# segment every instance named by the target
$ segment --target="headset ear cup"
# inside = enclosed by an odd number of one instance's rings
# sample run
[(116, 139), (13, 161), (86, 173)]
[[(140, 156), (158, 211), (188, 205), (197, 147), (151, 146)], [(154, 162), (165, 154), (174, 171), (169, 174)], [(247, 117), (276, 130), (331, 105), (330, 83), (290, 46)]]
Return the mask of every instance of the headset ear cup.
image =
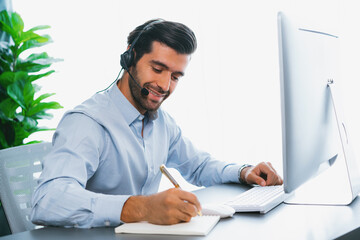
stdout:
[(126, 51), (121, 55), (120, 60), (120, 64), (123, 69), (128, 70), (128, 68), (132, 65), (133, 57), (133, 52), (128, 50)]
[(140, 36), (141, 36), (143, 32), (150, 28), (153, 24), (164, 21), (161, 19), (160, 19), (150, 23), (144, 27), (130, 45), (130, 48), (122, 54), (121, 53), (120, 60), (120, 64), (123, 69), (127, 71), (128, 71), (129, 67), (133, 64), (134, 58), (134, 54), (135, 56), (133, 49)]

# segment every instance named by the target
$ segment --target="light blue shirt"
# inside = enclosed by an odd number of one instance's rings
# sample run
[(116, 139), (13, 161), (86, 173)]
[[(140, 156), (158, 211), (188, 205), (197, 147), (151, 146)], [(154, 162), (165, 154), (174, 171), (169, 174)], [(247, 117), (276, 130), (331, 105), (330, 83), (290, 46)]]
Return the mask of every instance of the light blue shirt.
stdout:
[[(161, 177), (160, 164), (177, 169), (187, 181), (198, 186), (208, 186), (220, 183), (233, 182), (238, 182), (238, 175), (239, 165), (225, 163), (214, 159), (207, 153), (199, 150), (185, 137), (173, 119), (160, 108), (156, 113), (141, 115), (124, 96), (116, 85), (101, 94), (97, 94), (74, 109), (66, 113), (60, 122), (53, 137), (53, 150), (45, 159), (43, 164), (44, 168), (39, 180), (39, 185), (33, 194), (33, 208), (30, 220), (38, 224), (85, 228), (103, 226), (115, 226), (121, 223), (120, 218), (123, 205), (131, 195), (147, 195), (157, 193)], [(143, 138), (141, 133), (143, 128)]]

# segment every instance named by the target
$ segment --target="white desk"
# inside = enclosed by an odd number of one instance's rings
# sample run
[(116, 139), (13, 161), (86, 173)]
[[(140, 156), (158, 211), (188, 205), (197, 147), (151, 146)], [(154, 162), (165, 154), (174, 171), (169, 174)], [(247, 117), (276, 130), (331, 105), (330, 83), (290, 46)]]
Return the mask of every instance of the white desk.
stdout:
[[(358, 197), (348, 206), (320, 206), (292, 205), (282, 204), (272, 210), (264, 215), (256, 213), (236, 213), (233, 218), (222, 220), (218, 226), (214, 228), (210, 239), (236, 239), (236, 232), (240, 232), (244, 239), (332, 239), (337, 238), (355, 229), (360, 228), (360, 198)], [(219, 185), (206, 189), (206, 191), (197, 193), (201, 202), (217, 202), (232, 198), (235, 192), (241, 193), (246, 188), (234, 184), (226, 185), (227, 186)], [(209, 195), (213, 196), (209, 200)]]
[[(11, 235), (0, 238), (1, 240), (20, 239), (31, 240), (50, 239), (54, 240), (83, 239), (89, 240), (94, 239), (110, 240), (111, 239), (129, 239), (133, 240), (138, 239), (207, 239), (225, 240), (240, 239), (316, 239), (332, 239), (337, 238), (355, 229), (360, 228), (360, 200), (358, 196), (349, 206), (298, 206), (282, 204), (264, 215), (256, 213), (236, 213), (233, 218), (222, 219), (210, 233), (205, 237), (188, 236), (148, 235), (115, 234), (113, 228), (75, 229), (54, 228), (52, 227)], [(233, 197), (246, 190), (246, 187), (235, 184), (225, 184), (194, 191), (202, 203), (212, 203), (221, 202)]]

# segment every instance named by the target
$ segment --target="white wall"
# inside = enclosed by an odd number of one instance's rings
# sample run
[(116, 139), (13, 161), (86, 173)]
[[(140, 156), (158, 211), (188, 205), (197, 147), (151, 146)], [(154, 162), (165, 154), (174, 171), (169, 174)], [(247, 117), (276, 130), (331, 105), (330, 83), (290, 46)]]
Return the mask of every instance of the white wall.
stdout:
[[(64, 106), (63, 110), (54, 111), (55, 117), (51, 122), (45, 121), (41, 123), (55, 128), (64, 111), (72, 108), (96, 92), (108, 86), (116, 77), (120, 69), (119, 56), (126, 48), (126, 38), (128, 33), (137, 26), (149, 19), (158, 17), (184, 23), (194, 30), (198, 39), (198, 50), (193, 56), (185, 76), (181, 81), (172, 97), (163, 105), (175, 118), (185, 133), (199, 148), (207, 150), (220, 159), (227, 161), (243, 162), (255, 164), (260, 161), (271, 161), (280, 172), (282, 171), (280, 106), (276, 13), (280, 10), (299, 16), (303, 16), (309, 23), (334, 31), (339, 31), (343, 35), (342, 56), (346, 110), (350, 126), (354, 128), (353, 135), (356, 153), (360, 145), (359, 126), (360, 114), (357, 108), (359, 100), (357, 92), (359, 75), (360, 32), (358, 12), (356, 1), (315, 1), (225, 0), (221, 1), (195, 0), (172, 1), (164, 0), (143, 1), (93, 0), (13, 0), (14, 10), (21, 14), (28, 28), (38, 25), (46, 24), (52, 27), (48, 32), (54, 41), (46, 50), (54, 57), (64, 58), (64, 62), (52, 65), (58, 71), (52, 76), (39, 82), (45, 92), (57, 92), (53, 99), (58, 101)], [(33, 139), (39, 137), (50, 141), (51, 133), (43, 135), (34, 135)]]

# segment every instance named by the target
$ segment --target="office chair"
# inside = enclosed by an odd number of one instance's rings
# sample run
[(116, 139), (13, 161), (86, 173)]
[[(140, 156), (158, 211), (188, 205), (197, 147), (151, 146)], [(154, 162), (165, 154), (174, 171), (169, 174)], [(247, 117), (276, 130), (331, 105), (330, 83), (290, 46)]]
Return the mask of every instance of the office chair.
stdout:
[(37, 228), (30, 220), (31, 207), (31, 200), (33, 192), (37, 184), (37, 180), (39, 177), (42, 170), (42, 162), (45, 155), (51, 150), (52, 146), (50, 142), (40, 143), (26, 145), (0, 150), (0, 197), (12, 234), (30, 230)]

